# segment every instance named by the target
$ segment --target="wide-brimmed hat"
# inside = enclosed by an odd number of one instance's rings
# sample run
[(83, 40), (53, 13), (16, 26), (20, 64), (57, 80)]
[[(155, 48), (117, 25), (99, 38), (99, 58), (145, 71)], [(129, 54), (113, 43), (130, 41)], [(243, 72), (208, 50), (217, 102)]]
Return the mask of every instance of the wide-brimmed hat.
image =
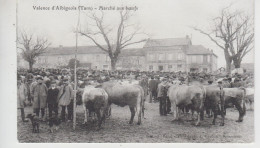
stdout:
[(68, 78), (64, 77), (66, 78), (63, 78), (64, 83), (65, 82), (68, 81)]
[(38, 80), (42, 80), (44, 79), (40, 76), (37, 76), (36, 79)]
[(56, 84), (56, 81), (51, 81), (51, 84)]
[(220, 80), (216, 83), (222, 84), (222, 81)]

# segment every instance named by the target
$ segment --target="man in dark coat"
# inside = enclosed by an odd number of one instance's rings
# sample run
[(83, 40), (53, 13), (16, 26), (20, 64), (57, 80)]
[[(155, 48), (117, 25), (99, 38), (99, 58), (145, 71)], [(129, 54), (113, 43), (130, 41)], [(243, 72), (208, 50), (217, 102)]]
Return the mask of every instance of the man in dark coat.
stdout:
[(156, 99), (157, 101), (157, 90), (159, 82), (160, 81), (154, 80), (154, 78), (152, 75), (150, 82), (149, 80), (149, 84), (148, 88), (149, 86), (150, 97), (150, 101), (149, 101), (151, 104), (153, 98), (155, 102)]
[(158, 86), (158, 96), (157, 96), (159, 100), (159, 111), (160, 115), (165, 115), (167, 114), (166, 103), (167, 96), (166, 85), (166, 79), (164, 78), (160, 84)]
[(49, 115), (50, 119), (52, 117), (52, 113), (54, 112), (56, 117), (58, 116), (58, 98), (59, 90), (56, 86), (56, 81), (52, 81), (51, 83), (51, 87), (49, 88), (47, 98), (47, 102), (49, 111)]

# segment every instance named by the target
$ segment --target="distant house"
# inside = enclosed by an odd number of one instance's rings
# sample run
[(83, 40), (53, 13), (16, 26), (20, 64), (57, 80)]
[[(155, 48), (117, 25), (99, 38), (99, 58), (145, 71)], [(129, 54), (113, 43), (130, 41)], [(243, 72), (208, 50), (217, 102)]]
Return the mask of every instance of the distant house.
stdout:
[(254, 63), (241, 63), (241, 69), (242, 67), (245, 71), (246, 72), (254, 72)]
[(217, 70), (217, 56), (213, 52), (206, 48), (201, 45), (193, 45), (190, 39), (187, 35), (186, 38), (178, 38), (164, 39), (160, 39), (148, 40), (144, 47), (146, 54), (146, 69), (144, 70), (151, 71), (177, 71), (198, 72), (203, 71), (207, 72), (211, 72)]
[(160, 39), (151, 39), (147, 41), (143, 48), (145, 49), (146, 53), (146, 66), (145, 70), (150, 71), (186, 71), (186, 52), (191, 44), (192, 44), (190, 38), (186, 37), (188, 38), (180, 38)]
[[(244, 70), (244, 72), (254, 72), (254, 63), (241, 63), (240, 68), (243, 68)], [(235, 67), (232, 63), (231, 68), (232, 71), (233, 69), (234, 71)]]
[[(124, 70), (156, 71), (162, 71), (166, 72), (179, 71), (194, 72), (199, 71), (211, 72), (217, 70), (217, 56), (210, 50), (206, 48), (201, 45), (192, 45), (191, 39), (187, 36), (184, 38), (154, 39), (149, 39), (145, 44), (143, 48), (125, 49), (122, 50), (116, 65), (117, 69)], [(78, 55), (77, 59), (81, 62), (79, 66), (100, 70), (107, 70), (111, 69), (110, 59), (106, 52), (103, 51), (96, 46), (80, 46), (77, 51)], [(74, 58), (75, 47), (66, 47), (60, 46), (55, 48), (50, 48), (42, 55), (37, 58), (34, 67), (40, 67), (53, 68), (61, 66), (66, 66), (70, 59)]]
[(201, 45), (191, 45), (187, 51), (186, 53), (187, 57), (187, 70), (191, 72), (196, 71), (200, 72), (201, 71), (208, 72), (212, 72), (216, 70), (217, 70), (217, 57), (213, 52), (212, 50), (207, 49)]

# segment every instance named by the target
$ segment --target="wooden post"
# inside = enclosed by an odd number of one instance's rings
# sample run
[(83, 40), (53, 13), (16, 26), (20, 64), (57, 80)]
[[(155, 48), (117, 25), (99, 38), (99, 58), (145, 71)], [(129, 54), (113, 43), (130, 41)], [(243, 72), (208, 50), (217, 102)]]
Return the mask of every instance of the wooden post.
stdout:
[[(74, 94), (73, 109), (73, 130), (75, 130), (76, 126), (76, 101), (77, 85), (77, 57), (78, 41), (78, 30), (80, 19), (80, 8), (78, 11), (78, 20), (76, 28), (76, 43), (75, 54), (74, 63), (75, 61), (74, 66)], [(79, 7), (80, 5), (80, 0), (79, 2)]]

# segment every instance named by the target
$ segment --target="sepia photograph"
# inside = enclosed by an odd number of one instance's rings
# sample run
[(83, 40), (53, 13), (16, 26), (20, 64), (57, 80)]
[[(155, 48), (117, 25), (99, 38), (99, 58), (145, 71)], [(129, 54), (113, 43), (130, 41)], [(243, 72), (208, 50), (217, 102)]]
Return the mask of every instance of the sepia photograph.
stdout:
[(16, 13), (14, 26), (16, 31), (16, 39), (14, 43), (16, 47), (16, 72), (17, 84), (11, 87), (17, 90), (15, 96), (12, 100), (17, 101), (15, 110), (17, 121), (17, 143), (248, 143), (255, 143), (255, 116), (254, 112), (255, 76), (255, 0), (249, 0), (86, 0), (31, 0), (21, 1), (17, 0), (15, 4)]

